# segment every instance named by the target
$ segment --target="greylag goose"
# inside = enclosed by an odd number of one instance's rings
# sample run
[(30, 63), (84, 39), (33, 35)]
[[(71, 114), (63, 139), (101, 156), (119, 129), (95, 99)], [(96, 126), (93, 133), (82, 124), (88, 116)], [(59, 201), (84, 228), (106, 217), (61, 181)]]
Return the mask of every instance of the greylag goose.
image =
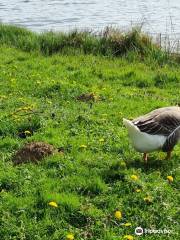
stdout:
[(126, 127), (128, 131), (129, 137), (131, 141), (134, 148), (139, 152), (144, 153), (143, 158), (146, 163), (148, 158), (148, 153), (158, 150), (162, 150), (163, 152), (167, 152), (167, 159), (171, 158), (171, 153), (174, 147), (180, 140), (180, 107), (176, 106), (168, 107), (159, 108), (151, 112), (137, 118), (131, 121), (123, 118), (123, 122)]

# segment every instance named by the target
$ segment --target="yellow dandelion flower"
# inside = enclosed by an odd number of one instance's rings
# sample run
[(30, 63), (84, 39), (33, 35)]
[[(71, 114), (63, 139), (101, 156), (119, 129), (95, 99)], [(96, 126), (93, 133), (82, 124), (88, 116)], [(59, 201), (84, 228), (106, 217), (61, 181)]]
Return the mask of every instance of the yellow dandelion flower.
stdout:
[(132, 226), (132, 224), (128, 222), (123, 224), (123, 225), (127, 227)]
[(126, 235), (125, 234), (124, 239), (130, 240), (133, 240), (134, 239), (132, 235)]
[(105, 141), (104, 138), (102, 138), (98, 140), (100, 141), (98, 142), (104, 142)]
[(167, 176), (167, 180), (170, 182), (174, 182), (172, 181), (174, 180), (172, 176)]
[(27, 135), (31, 135), (31, 132), (28, 130), (27, 130), (23, 132)]
[(134, 190), (138, 193), (141, 192), (141, 189), (136, 189)]
[(83, 149), (87, 148), (87, 145), (83, 144), (79, 146), (81, 147), (79, 148), (85, 148)]
[(69, 234), (66, 236), (66, 240), (74, 240), (74, 235), (73, 234)]
[(138, 180), (138, 176), (136, 175), (131, 175), (131, 179), (135, 181)]
[(122, 218), (122, 213), (120, 211), (116, 211), (114, 214), (115, 218), (118, 219), (118, 220)]
[(148, 196), (144, 198), (144, 201), (147, 203), (152, 203), (152, 198), (149, 196)]
[(53, 201), (52, 201), (48, 203), (48, 205), (56, 208), (58, 207), (57, 203)]

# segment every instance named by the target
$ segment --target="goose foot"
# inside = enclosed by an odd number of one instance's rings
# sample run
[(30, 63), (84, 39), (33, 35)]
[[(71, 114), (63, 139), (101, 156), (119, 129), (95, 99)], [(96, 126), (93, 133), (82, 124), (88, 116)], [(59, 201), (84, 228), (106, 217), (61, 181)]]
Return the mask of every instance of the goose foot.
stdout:
[(143, 154), (143, 159), (146, 164), (147, 164), (148, 156), (148, 154), (146, 153)]
[(167, 152), (166, 160), (169, 160), (171, 157), (171, 151)]

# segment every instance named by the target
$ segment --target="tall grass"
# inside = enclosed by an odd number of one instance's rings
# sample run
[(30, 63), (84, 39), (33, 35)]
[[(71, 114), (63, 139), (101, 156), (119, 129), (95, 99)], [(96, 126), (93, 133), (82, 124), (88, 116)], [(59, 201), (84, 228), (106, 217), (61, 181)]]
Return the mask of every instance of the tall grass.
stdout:
[(4, 44), (15, 47), (24, 51), (28, 51), (38, 50), (39, 48), (39, 43), (38, 39), (40, 37), (36, 34), (32, 32), (27, 30), (28, 29), (18, 27), (13, 25), (8, 25), (0, 24), (0, 44)]
[(74, 30), (70, 32), (52, 32), (52, 31), (39, 34), (30, 31), (26, 29), (15, 26), (0, 24), (0, 44), (4, 44), (18, 48), (25, 51), (38, 51), (45, 55), (51, 55), (55, 53), (63, 53), (65, 54), (71, 52), (71, 53), (78, 52), (88, 54), (110, 56), (121, 56), (126, 54), (129, 52), (136, 52), (139, 56), (143, 57), (148, 55), (153, 57), (156, 59), (164, 59), (167, 55), (154, 43), (150, 37), (144, 34), (138, 29), (133, 29), (128, 32), (122, 32), (118, 29), (108, 27), (103, 31), (97, 35), (87, 31), (82, 31)]

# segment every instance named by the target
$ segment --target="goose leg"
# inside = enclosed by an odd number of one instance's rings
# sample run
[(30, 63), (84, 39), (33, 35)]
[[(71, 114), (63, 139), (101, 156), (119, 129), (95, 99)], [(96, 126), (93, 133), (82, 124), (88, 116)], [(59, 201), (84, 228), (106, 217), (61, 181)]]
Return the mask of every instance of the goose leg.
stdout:
[(148, 159), (148, 154), (146, 153), (143, 154), (143, 159), (146, 164)]
[(168, 161), (171, 157), (171, 151), (168, 151), (167, 154), (166, 158)]

